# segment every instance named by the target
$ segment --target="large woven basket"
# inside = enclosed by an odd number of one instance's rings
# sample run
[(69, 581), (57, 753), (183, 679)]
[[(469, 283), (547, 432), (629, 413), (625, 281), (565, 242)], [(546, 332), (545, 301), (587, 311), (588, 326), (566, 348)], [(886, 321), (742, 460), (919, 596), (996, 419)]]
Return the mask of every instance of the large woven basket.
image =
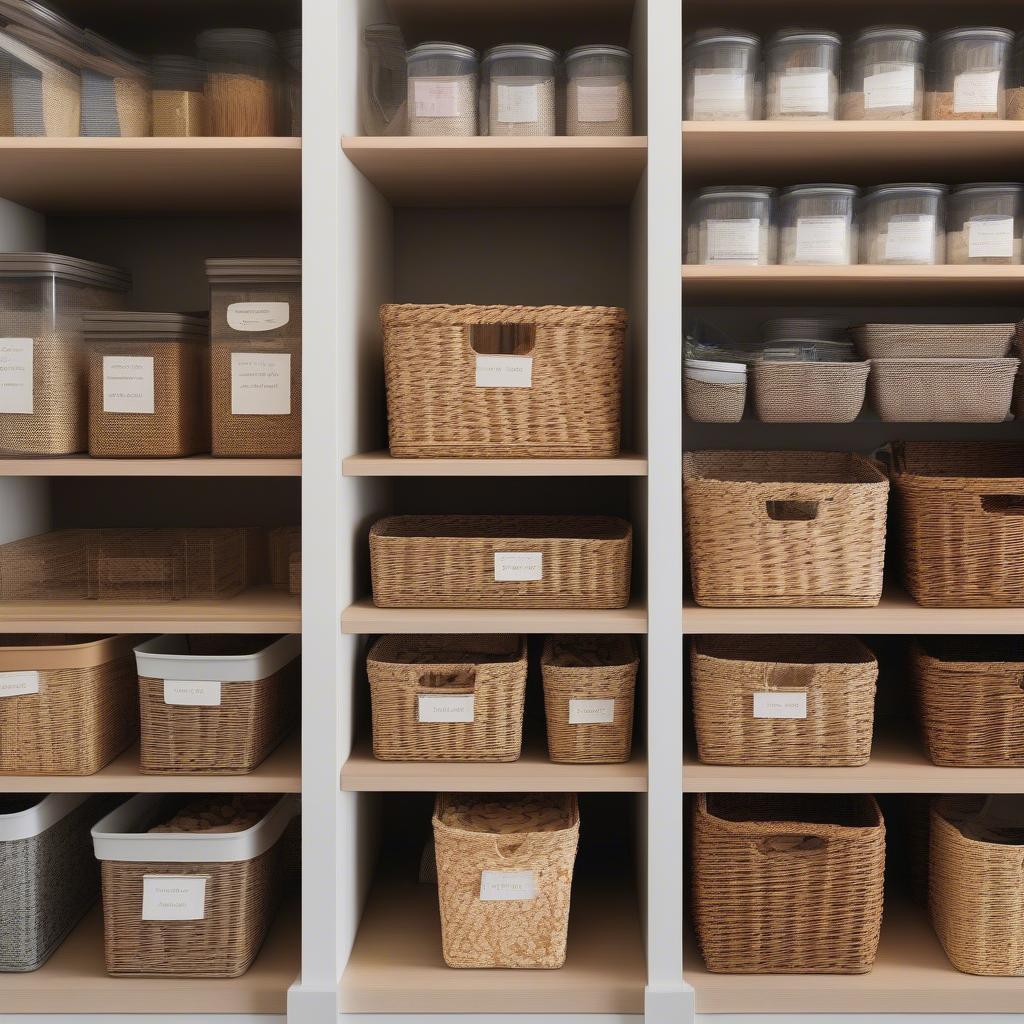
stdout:
[(689, 376), (684, 376), (684, 394), (686, 414), (692, 421), (704, 423), (734, 423), (742, 420), (746, 401), (747, 384), (699, 380)]
[[(614, 457), (619, 451), (624, 338), (627, 319), (624, 309), (608, 307), (425, 305), (383, 305), (381, 312), (391, 454), (398, 457)], [(517, 383), (504, 385), (504, 374), (512, 374)]]
[(562, 636), (545, 640), (541, 661), (550, 760), (557, 763), (616, 763), (630, 760), (632, 743), (635, 687), (639, 658), (632, 640), (624, 636)]
[(565, 963), (571, 887), (579, 830), (579, 814), (576, 796), (565, 794), (490, 794), (438, 795), (433, 820), (444, 961), (453, 968), (559, 968)]
[(994, 359), (1007, 356), (1011, 349), (1015, 328), (1014, 324), (865, 324), (851, 328), (851, 335), (862, 357), (869, 360), (884, 359)]
[(693, 908), (696, 933), (708, 970), (717, 973), (787, 974), (856, 974), (870, 972), (876, 954), (882, 917), (885, 856), (885, 828), (879, 808), (873, 797), (828, 795), (702, 794), (695, 801), (693, 828)]
[(856, 419), (864, 404), (870, 364), (866, 362), (796, 362), (763, 360), (752, 364), (754, 407), (758, 418), (765, 422), (818, 423), (847, 423)]
[(374, 603), (381, 607), (587, 608), (604, 609), (625, 607), (630, 593), (632, 527), (622, 519), (599, 516), (442, 516), (395, 516), (377, 521), (369, 532)]
[(1017, 359), (1003, 358), (981, 359), (948, 359), (895, 358), (871, 360), (870, 394), (873, 406), (884, 422), (1003, 422), (1010, 412), (1014, 383), (1019, 363)]
[(526, 640), (518, 636), (456, 635), (430, 636), (408, 635), (380, 637), (369, 651), (367, 663), (372, 709), (374, 755), (381, 760), (421, 761), (514, 761), (520, 757), (527, 668)]
[(882, 587), (889, 482), (872, 462), (854, 453), (707, 451), (684, 454), (684, 511), (690, 569), (695, 599), (699, 605), (725, 607), (849, 607), (878, 605)]
[(866, 764), (870, 758), (878, 666), (875, 657), (857, 638), (840, 636), (793, 636), (709, 635), (696, 638), (691, 649), (691, 676), (695, 723), (700, 760), (709, 764), (781, 766), (854, 766)]

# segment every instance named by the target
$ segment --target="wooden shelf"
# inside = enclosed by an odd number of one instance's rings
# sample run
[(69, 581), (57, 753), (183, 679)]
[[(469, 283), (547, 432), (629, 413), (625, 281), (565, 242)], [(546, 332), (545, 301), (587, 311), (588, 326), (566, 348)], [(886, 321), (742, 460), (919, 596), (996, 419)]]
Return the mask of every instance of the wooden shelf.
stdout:
[(241, 477), (297, 477), (301, 475), (301, 459), (235, 459), (204, 456), (169, 459), (125, 459), (93, 458), (83, 455), (76, 456), (33, 458), (0, 458), (0, 476), (47, 477)]
[(592, 206), (629, 204), (647, 164), (647, 140), (643, 137), (613, 138), (568, 137), (521, 138), (406, 138), (344, 137), (341, 145), (352, 163), (396, 206), (448, 207), (550, 205)]
[(421, 459), (393, 458), (386, 450), (350, 456), (343, 460), (343, 475), (348, 476), (431, 477), (435, 476), (510, 477), (586, 476), (601, 477), (641, 477), (647, 475), (647, 458), (631, 453), (622, 453), (616, 458), (576, 459), (473, 459), (439, 458)]

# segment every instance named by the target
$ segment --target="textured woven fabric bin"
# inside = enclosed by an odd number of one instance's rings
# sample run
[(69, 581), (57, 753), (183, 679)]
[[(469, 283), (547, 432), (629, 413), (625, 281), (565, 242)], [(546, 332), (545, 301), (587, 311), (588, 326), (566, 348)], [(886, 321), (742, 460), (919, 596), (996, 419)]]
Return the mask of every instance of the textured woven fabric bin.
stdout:
[(623, 636), (588, 636), (549, 637), (545, 642), (541, 659), (549, 756), (555, 763), (616, 763), (629, 761), (632, 743), (635, 687), (639, 658), (632, 640)]
[(1010, 354), (1016, 326), (1012, 324), (865, 324), (851, 328), (851, 335), (862, 357), (869, 360), (884, 359), (997, 359)]
[(139, 730), (131, 636), (96, 637), (64, 635), (9, 635), (0, 636), (0, 774), (29, 775), (91, 775), (108, 764), (131, 743)]
[(565, 961), (572, 878), (579, 833), (579, 814), (576, 796), (565, 794), (484, 794), (438, 795), (433, 822), (444, 961), (448, 966), (459, 968), (559, 968)]
[(691, 675), (694, 717), (700, 761), (710, 764), (782, 766), (856, 766), (866, 764), (870, 758), (878, 665), (873, 653), (854, 637), (822, 636), (705, 635), (695, 639), (691, 648)]
[(25, 538), (0, 545), (0, 600), (47, 599), (75, 599), (88, 597), (87, 548), (90, 531), (75, 529), (54, 531)]
[(145, 794), (130, 799), (93, 826), (92, 833), (96, 857), (101, 860), (106, 970), (113, 976), (148, 976), (226, 978), (242, 976), (251, 966), (265, 938), (284, 889), (284, 860), (282, 836), (299, 808), (295, 797), (281, 797), (258, 824), (244, 831), (221, 833), (151, 833), (146, 830), (163, 819), (182, 799)]
[(624, 607), (629, 601), (632, 527), (619, 518), (592, 516), (397, 516), (379, 520), (370, 530), (371, 567), (374, 603), (380, 607), (594, 608), (605, 609)]
[(245, 774), (254, 770), (291, 730), (299, 717), (301, 637), (164, 635), (135, 647), (138, 668), (141, 728), (140, 764), (143, 774)]
[(734, 423), (742, 420), (746, 401), (747, 384), (705, 381), (684, 376), (684, 394), (686, 414), (692, 421), (704, 423)]
[(889, 422), (1003, 422), (1010, 412), (1014, 383), (1019, 363), (1015, 358), (971, 359), (908, 359), (871, 359), (870, 393), (872, 404), (882, 420)]
[(610, 307), (411, 305), (385, 305), (381, 310), (391, 455), (398, 457), (615, 457), (619, 451), (623, 354), (626, 311)]
[(751, 365), (755, 413), (763, 422), (820, 423), (846, 423), (855, 420), (863, 407), (870, 366), (868, 362), (798, 362), (762, 360)]
[(372, 707), (374, 756), (383, 760), (467, 761), (514, 761), (520, 757), (527, 668), (526, 641), (518, 636), (457, 635), (380, 637), (369, 651), (367, 662)]
[(885, 828), (879, 808), (873, 797), (836, 795), (701, 794), (694, 800), (692, 905), (697, 936), (708, 969), (715, 973), (786, 974), (857, 974), (871, 971), (877, 950), (882, 917), (885, 856)]
[(888, 481), (872, 462), (853, 453), (708, 451), (684, 454), (684, 511), (690, 571), (695, 599), (699, 605), (719, 607), (853, 607), (878, 605), (882, 588)]

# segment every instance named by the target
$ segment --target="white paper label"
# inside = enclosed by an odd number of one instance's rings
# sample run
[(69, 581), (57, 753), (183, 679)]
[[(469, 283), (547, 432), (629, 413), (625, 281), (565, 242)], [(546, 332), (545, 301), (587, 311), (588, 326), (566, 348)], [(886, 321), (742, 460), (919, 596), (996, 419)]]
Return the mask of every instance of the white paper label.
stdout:
[(540, 581), (543, 577), (543, 552), (494, 552), (494, 580), (500, 582), (515, 582)]
[(536, 886), (535, 873), (529, 870), (519, 871), (484, 870), (481, 874), (480, 901), (529, 901), (536, 899)]
[(249, 332), (258, 332), (278, 329), (288, 324), (290, 319), (290, 304), (286, 302), (239, 302), (228, 304), (226, 315), (228, 326), (235, 330)]
[(608, 724), (614, 722), (615, 699), (596, 699), (570, 698), (568, 720), (569, 724)]
[(424, 78), (416, 78), (412, 80), (414, 116), (421, 117), (451, 118), (459, 116), (459, 83), (455, 81), (435, 81)]
[(498, 123), (532, 123), (538, 121), (538, 88), (537, 84), (523, 85), (510, 85), (496, 84), (497, 118)]
[(849, 226), (846, 217), (817, 216), (797, 219), (795, 257), (797, 263), (822, 264), (847, 264), (849, 260)]
[(795, 68), (784, 73), (779, 80), (779, 103), (781, 112), (785, 114), (821, 114), (828, 113), (830, 109), (830, 73), (824, 70), (800, 68)]
[(915, 103), (916, 81), (915, 66), (908, 64), (897, 69), (866, 76), (864, 80), (864, 105), (866, 110), (899, 107), (912, 108)]
[(151, 414), (155, 412), (154, 384), (154, 357), (104, 356), (102, 360), (103, 376), (103, 412), (108, 413), (128, 413)]
[(164, 703), (168, 705), (201, 706), (219, 706), (221, 702), (221, 682), (216, 681), (173, 680), (166, 679), (164, 683)]
[(191, 875), (143, 875), (143, 895), (142, 920), (161, 921), (187, 921), (204, 919), (207, 877)]
[(697, 69), (694, 74), (692, 102), (693, 116), (699, 119), (712, 118), (719, 115), (741, 115), (747, 113), (747, 77), (744, 72), (735, 70), (707, 70)]
[(33, 338), (0, 338), (0, 413), (33, 414)]
[(753, 717), (757, 719), (807, 719), (807, 691), (763, 691), (754, 693), (753, 698)]
[(0, 699), (7, 697), (36, 694), (40, 692), (40, 673), (35, 671), (0, 672)]
[(1014, 224), (1013, 218), (976, 218), (967, 221), (968, 251), (969, 258), (978, 258), (995, 257), (1008, 258), (1013, 256)]
[(470, 723), (474, 721), (474, 694), (441, 696), (427, 695), (420, 694), (418, 698), (418, 722), (445, 722)]
[(758, 265), (760, 260), (761, 224), (758, 218), (730, 219), (726, 220), (710, 219), (706, 221), (707, 264)]
[(235, 352), (231, 354), (232, 415), (289, 415), (291, 411), (291, 355), (275, 353), (243, 353)]
[(619, 118), (620, 90), (618, 86), (590, 86), (578, 85), (576, 89), (577, 101), (577, 120), (581, 122), (613, 122)]
[(888, 222), (886, 233), (885, 256), (886, 260), (900, 260), (918, 263), (932, 263), (935, 257), (935, 215), (899, 215)]
[(533, 358), (529, 356), (495, 355), (477, 355), (475, 367), (475, 386), (480, 387), (501, 387), (530, 388), (532, 384), (532, 368)]
[(953, 113), (994, 113), (998, 111), (999, 88), (1001, 73), (997, 70), (980, 72), (967, 72), (959, 74), (954, 78), (953, 97)]

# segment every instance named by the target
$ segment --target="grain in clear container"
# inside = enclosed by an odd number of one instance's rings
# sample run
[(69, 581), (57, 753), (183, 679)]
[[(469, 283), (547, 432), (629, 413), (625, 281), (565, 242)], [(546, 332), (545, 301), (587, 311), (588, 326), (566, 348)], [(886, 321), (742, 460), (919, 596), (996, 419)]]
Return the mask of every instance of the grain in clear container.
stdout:
[(201, 61), (187, 55), (155, 55), (151, 61), (152, 89), (152, 132), (154, 137), (201, 137), (206, 135), (205, 69)]
[(205, 88), (209, 135), (217, 137), (269, 137), (277, 134), (277, 99), (279, 70), (277, 42), (272, 34), (263, 30), (239, 28), (210, 29), (199, 34), (196, 43), (199, 54), (206, 66)]
[(851, 265), (857, 262), (857, 227), (855, 219), (855, 205), (858, 192), (856, 186), (839, 184), (807, 184), (784, 189), (780, 194), (778, 202), (780, 234), (779, 247), (779, 263), (787, 265)]
[(840, 105), (840, 117), (844, 120), (919, 120), (923, 118), (926, 34), (917, 28), (905, 26), (873, 26), (858, 33), (844, 50)]
[(860, 262), (864, 264), (906, 264), (932, 265), (945, 263), (945, 205), (947, 186), (933, 183), (907, 183), (880, 186), (867, 191), (861, 201), (859, 211)]
[(25, 43), (4, 32), (0, 32), (0, 136), (33, 137), (76, 137), (80, 132), (81, 80), (79, 69), (52, 59)]
[(1000, 119), (1006, 117), (1006, 98), (1005, 91), (1013, 34), (1010, 30), (998, 27), (968, 27), (953, 29), (934, 37), (929, 50), (927, 91), (925, 101), (925, 116), (929, 119)]
[(738, 121), (759, 120), (763, 115), (763, 85), (760, 37), (751, 33), (718, 29), (707, 29), (696, 33), (684, 48), (685, 119), (697, 121)]
[(632, 55), (626, 48), (609, 45), (590, 45), (571, 49), (565, 57), (566, 91), (566, 135), (571, 136), (631, 136), (633, 131), (632, 86)]
[(484, 55), (481, 67), (480, 114), (480, 134), (496, 136), (553, 136), (557, 134), (556, 113), (557, 109), (556, 88), (558, 57), (556, 52), (546, 47), (529, 44), (509, 44), (491, 48)]
[(433, 40), (415, 47), (407, 54), (408, 135), (413, 136), (470, 137), (478, 135), (478, 52), (468, 46)]
[(687, 236), (687, 263), (703, 265), (762, 266), (776, 263), (777, 238), (773, 217), (775, 188), (756, 186), (727, 186), (702, 189), (692, 202)]
[(840, 58), (840, 36), (834, 32), (793, 28), (779, 31), (769, 41), (766, 58), (766, 119), (833, 120), (837, 117)]
[(950, 264), (1021, 264), (1024, 260), (1024, 206), (1024, 186), (1016, 183), (973, 183), (960, 186), (953, 191), (949, 200), (946, 254), (946, 262)]
[(360, 103), (363, 134), (370, 136), (401, 136), (407, 133), (408, 83), (406, 52), (403, 35), (399, 26), (388, 24), (377, 24), (364, 27), (363, 34), (364, 58), (360, 92)]

